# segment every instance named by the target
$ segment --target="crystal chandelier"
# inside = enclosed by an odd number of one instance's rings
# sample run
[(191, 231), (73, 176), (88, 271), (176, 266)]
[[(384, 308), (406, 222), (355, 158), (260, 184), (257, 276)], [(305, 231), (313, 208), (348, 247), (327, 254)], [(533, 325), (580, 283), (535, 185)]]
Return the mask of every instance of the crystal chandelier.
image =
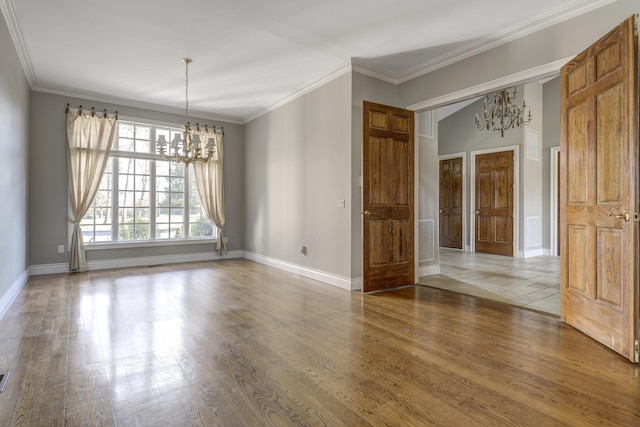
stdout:
[(166, 139), (164, 135), (160, 135), (157, 140), (157, 144), (159, 148), (159, 154), (165, 159), (169, 161), (183, 163), (187, 166), (197, 161), (204, 163), (208, 162), (215, 155), (216, 147), (216, 133), (223, 134), (223, 128), (217, 130), (215, 126), (212, 129), (205, 125), (202, 129), (197, 123), (194, 129), (188, 120), (189, 96), (189, 89), (188, 68), (193, 59), (188, 58), (183, 58), (182, 60), (185, 64), (185, 119), (184, 132), (176, 134), (170, 144)]
[(530, 109), (526, 119), (523, 117), (526, 106), (524, 99), (521, 108), (511, 103), (516, 100), (516, 89), (514, 87), (511, 95), (505, 90), (498, 91), (494, 94), (492, 104), (489, 109), (489, 95), (486, 95), (483, 107), (483, 118), (482, 123), (477, 113), (475, 119), (476, 126), (480, 130), (495, 130), (501, 132), (501, 137), (504, 137), (504, 131), (508, 129), (530, 124), (532, 117)]

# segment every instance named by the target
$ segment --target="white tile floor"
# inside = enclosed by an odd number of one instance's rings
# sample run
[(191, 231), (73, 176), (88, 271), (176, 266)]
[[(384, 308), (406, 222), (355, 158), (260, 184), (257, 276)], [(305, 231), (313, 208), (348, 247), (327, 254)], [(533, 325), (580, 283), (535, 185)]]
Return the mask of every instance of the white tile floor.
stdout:
[(465, 252), (459, 250), (439, 248), (440, 275), (436, 275), (421, 277), (419, 283), (428, 286), (445, 289), (520, 306), (556, 315), (560, 314), (560, 257), (542, 256), (524, 259)]

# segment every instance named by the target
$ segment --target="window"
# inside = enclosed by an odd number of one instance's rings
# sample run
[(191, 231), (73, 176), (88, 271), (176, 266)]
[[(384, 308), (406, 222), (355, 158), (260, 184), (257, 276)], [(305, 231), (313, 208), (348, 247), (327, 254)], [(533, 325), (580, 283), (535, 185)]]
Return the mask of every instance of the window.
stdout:
[(215, 238), (216, 231), (203, 210), (197, 190), (192, 167), (186, 168), (183, 164), (166, 161), (156, 153), (155, 142), (160, 134), (171, 141), (176, 133), (180, 133), (182, 129), (124, 121), (120, 121), (108, 164), (95, 199), (81, 222), (84, 241), (87, 245), (113, 242), (141, 242)]

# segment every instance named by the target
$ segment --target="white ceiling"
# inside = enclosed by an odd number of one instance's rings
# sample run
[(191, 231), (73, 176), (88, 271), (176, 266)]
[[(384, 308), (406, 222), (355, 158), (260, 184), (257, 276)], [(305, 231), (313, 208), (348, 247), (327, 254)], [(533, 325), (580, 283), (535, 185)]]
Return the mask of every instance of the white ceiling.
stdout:
[(223, 118), (243, 123), (261, 114), (283, 100), (323, 79), (354, 67), (398, 83), (544, 27), (603, 5), (613, 0), (458, 0), (452, 1), (430, 0), (124, 0), (0, 0), (0, 8), (7, 22), (31, 87), (37, 90), (135, 106), (156, 106), (184, 109), (184, 57), (194, 58), (190, 68), (190, 108), (194, 115)]

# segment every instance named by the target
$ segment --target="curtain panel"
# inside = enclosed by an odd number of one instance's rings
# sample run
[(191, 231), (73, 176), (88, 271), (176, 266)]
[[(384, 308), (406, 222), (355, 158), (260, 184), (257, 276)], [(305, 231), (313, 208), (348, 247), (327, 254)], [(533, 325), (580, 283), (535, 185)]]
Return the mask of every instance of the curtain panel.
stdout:
[(69, 270), (79, 272), (87, 270), (83, 237), (80, 222), (90, 207), (97, 192), (108, 161), (115, 137), (117, 126), (117, 114), (110, 117), (106, 111), (102, 114), (96, 114), (94, 110), (88, 113), (78, 109), (67, 108), (67, 134), (68, 138), (67, 161), (69, 185), (71, 215), (68, 220), (73, 224), (73, 229), (70, 247)]
[[(206, 163), (194, 162), (194, 174), (196, 178), (197, 189), (204, 209), (208, 217), (218, 229), (217, 253), (224, 256), (227, 252), (227, 247), (224, 234), (225, 217), (224, 204), (224, 184), (223, 180), (224, 134), (221, 130), (215, 133), (216, 141), (216, 153), (214, 157)], [(206, 141), (206, 135), (200, 135), (201, 140)]]

